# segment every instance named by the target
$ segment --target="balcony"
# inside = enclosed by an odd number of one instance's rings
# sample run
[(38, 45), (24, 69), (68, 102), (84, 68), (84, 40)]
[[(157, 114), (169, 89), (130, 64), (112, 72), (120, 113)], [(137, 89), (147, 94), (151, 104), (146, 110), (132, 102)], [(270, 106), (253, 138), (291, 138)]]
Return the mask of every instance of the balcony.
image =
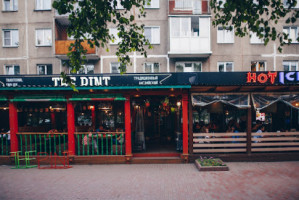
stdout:
[[(69, 49), (68, 49), (71, 43), (75, 41), (73, 40), (56, 40), (55, 43), (55, 54), (58, 55), (66, 55), (69, 51)], [(90, 48), (89, 43), (88, 45), (87, 41), (84, 41), (82, 44), (83, 47), (87, 50), (87, 54), (95, 54), (96, 52), (96, 48), (94, 47), (95, 48)]]
[(169, 0), (169, 15), (209, 15), (211, 14), (210, 9), (210, 4), (209, 6), (210, 1), (208, 0)]
[(207, 57), (211, 55), (210, 28), (210, 17), (203, 17), (194, 16), (190, 17), (169, 17), (170, 23), (170, 46), (169, 57)]

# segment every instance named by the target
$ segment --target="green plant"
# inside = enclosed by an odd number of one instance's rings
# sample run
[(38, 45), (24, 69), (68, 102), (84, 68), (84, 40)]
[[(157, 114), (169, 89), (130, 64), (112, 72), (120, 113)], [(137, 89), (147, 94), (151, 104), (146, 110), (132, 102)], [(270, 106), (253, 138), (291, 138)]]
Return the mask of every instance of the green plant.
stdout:
[(199, 162), (201, 166), (226, 166), (221, 159), (217, 158), (209, 157), (211, 158), (204, 157), (200, 157), (200, 158), (196, 160)]

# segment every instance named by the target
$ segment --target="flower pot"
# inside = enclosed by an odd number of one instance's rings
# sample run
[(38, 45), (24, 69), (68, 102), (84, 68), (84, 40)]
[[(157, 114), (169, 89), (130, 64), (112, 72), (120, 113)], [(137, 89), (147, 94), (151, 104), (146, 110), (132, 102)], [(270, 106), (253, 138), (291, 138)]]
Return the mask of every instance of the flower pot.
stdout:
[(202, 166), (198, 160), (195, 160), (195, 164), (199, 171), (228, 171), (229, 169), (229, 167), (227, 165), (223, 166)]

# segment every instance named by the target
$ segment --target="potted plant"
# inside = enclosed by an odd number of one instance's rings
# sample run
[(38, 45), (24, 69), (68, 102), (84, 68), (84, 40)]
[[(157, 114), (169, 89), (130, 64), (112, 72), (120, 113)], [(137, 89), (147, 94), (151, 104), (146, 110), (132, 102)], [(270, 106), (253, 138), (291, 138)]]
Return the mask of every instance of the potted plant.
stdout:
[(209, 157), (211, 158), (204, 157), (200, 157), (200, 158), (195, 160), (195, 164), (199, 171), (228, 171), (229, 169), (228, 167), (221, 159), (217, 158)]

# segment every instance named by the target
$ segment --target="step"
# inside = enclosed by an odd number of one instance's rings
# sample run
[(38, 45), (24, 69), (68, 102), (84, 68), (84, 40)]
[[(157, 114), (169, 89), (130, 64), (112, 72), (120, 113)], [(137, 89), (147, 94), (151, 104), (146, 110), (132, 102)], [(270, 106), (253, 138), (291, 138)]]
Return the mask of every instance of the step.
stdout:
[(176, 164), (183, 163), (183, 160), (179, 157), (133, 157), (131, 161), (132, 164)]
[(180, 157), (181, 154), (180, 153), (172, 152), (167, 152), (163, 153), (133, 153), (133, 157), (144, 157), (142, 158), (147, 157)]

